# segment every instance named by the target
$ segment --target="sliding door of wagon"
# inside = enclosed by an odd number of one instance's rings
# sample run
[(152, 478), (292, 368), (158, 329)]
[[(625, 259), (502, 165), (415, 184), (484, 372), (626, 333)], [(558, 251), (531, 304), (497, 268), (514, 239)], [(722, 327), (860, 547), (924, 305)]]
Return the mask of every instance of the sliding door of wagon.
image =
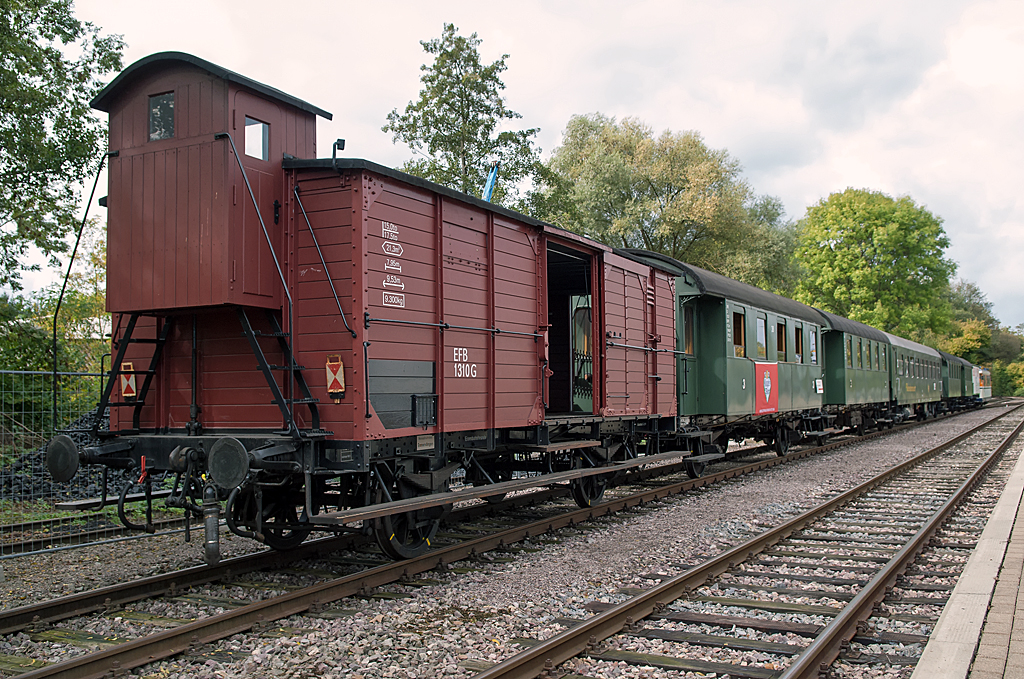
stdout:
[(605, 398), (602, 412), (605, 416), (644, 414), (652, 412), (647, 374), (653, 374), (647, 332), (648, 301), (646, 289), (649, 273), (648, 267), (609, 253), (605, 253), (602, 275), (603, 316), (605, 367)]
[(491, 298), (491, 253), (489, 216), (484, 211), (453, 202), (442, 201), (443, 236), (441, 272), (443, 284), (442, 319), (448, 326), (443, 332), (443, 397), (444, 429), (448, 432), (489, 427), (489, 416), (493, 357), (491, 329), (493, 325)]

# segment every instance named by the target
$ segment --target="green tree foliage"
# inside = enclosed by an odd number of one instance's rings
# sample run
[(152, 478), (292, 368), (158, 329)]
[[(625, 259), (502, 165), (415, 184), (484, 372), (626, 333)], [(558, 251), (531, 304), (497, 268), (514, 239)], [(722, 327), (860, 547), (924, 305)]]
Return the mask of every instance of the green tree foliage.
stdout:
[(792, 297), (801, 273), (794, 256), (799, 234), (795, 224), (785, 219), (784, 207), (780, 199), (770, 196), (758, 196), (747, 207), (749, 234), (725, 261), (721, 273), (742, 281), (787, 297)]
[(445, 24), (441, 38), (420, 42), (425, 51), (434, 57), (433, 63), (422, 65), (422, 87), (418, 100), (409, 102), (403, 114), (393, 109), (381, 130), (393, 134), (393, 141), (406, 143), (417, 157), (409, 161), (401, 168), (405, 171), (473, 195), (481, 194), (493, 161), (500, 162), (499, 181), (492, 200), (497, 203), (515, 198), (517, 183), (533, 174), (538, 162), (538, 152), (532, 143), (539, 129), (501, 130), (502, 124), (522, 117), (507, 107), (501, 93), (506, 88), (499, 75), (506, 70), (507, 53), (491, 64), (483, 65), (478, 49), (481, 42), (476, 33), (464, 38), (453, 24)]
[(70, 232), (79, 203), (77, 186), (94, 171), (103, 142), (103, 128), (92, 115), (88, 102), (102, 86), (101, 77), (121, 67), (122, 39), (118, 36), (101, 36), (96, 25), (74, 19), (71, 0), (0, 0), (0, 283), (20, 289), (20, 272), (30, 268), (18, 262), (32, 244), (51, 257), (67, 248), (63, 238)]
[(725, 151), (709, 149), (696, 132), (675, 133), (666, 131), (656, 137), (652, 129), (637, 119), (627, 118), (620, 121), (598, 114), (572, 116), (563, 135), (562, 145), (554, 150), (538, 194), (531, 197), (531, 209), (537, 216), (616, 247), (634, 247), (656, 251), (693, 264), (726, 273), (759, 277), (769, 268), (736, 261), (734, 254), (754, 245), (750, 240), (759, 229), (774, 230), (781, 214), (780, 206), (770, 198), (754, 202), (750, 189), (741, 176), (741, 165)]
[(801, 226), (802, 230), (796, 256), (804, 272), (797, 289), (797, 300), (911, 339), (920, 338), (928, 331), (941, 335), (947, 330), (951, 312), (945, 293), (956, 266), (943, 255), (949, 243), (939, 219), (907, 197), (894, 199), (880, 192), (851, 189), (836, 193), (809, 208)]

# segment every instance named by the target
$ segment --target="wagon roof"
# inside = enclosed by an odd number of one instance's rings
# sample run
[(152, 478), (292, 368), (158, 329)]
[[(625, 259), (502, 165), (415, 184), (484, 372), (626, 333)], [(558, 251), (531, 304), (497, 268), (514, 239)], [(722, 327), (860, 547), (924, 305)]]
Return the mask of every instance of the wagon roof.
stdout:
[(311, 104), (279, 90), (187, 53), (170, 51), (152, 54), (137, 61), (123, 70), (118, 76), (93, 98), (89, 105), (98, 110), (109, 111), (113, 101), (138, 73), (153, 68), (165, 67), (172, 62), (187, 63), (198, 67), (222, 79), (242, 85), (272, 99), (285, 103), (297, 108), (331, 120), (332, 114)]
[(687, 275), (693, 278), (701, 293), (724, 298), (821, 325), (821, 319), (814, 308), (776, 294), (730, 278), (680, 261), (663, 254), (639, 249), (628, 248), (616, 251), (624, 256), (658, 264), (678, 276)]
[(928, 355), (936, 358), (940, 357), (939, 352), (931, 347), (896, 336), (889, 333), (884, 333), (890, 340), (893, 345)]
[(356, 158), (342, 158), (302, 159), (285, 155), (283, 162), (284, 169), (321, 169), (350, 170), (366, 170), (476, 206), (535, 227), (548, 233), (552, 233), (560, 237), (582, 243), (595, 250), (611, 251), (612, 248), (558, 226), (503, 207), (462, 192), (404, 172), (368, 160)]
[(887, 344), (890, 344), (889, 336), (885, 333), (865, 324), (828, 312), (815, 308), (815, 311), (825, 319), (827, 328), (840, 331)]
[(947, 363), (959, 363), (965, 366), (973, 366), (970, 362), (962, 358), (948, 353), (941, 350), (937, 350), (941, 357), (946, 360)]

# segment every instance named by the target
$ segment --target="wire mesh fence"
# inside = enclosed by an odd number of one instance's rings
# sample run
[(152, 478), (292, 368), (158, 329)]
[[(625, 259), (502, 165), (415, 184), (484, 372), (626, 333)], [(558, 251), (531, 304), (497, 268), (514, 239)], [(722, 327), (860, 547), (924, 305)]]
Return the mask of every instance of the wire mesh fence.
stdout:
[(80, 447), (89, 443), (104, 380), (102, 373), (56, 373), (56, 398), (53, 372), (0, 371), (0, 557), (50, 547), (57, 542), (66, 542), (83, 533), (97, 530), (101, 538), (116, 526), (116, 517), (110, 508), (84, 513), (66, 505), (88, 498), (98, 498), (103, 491), (102, 471), (83, 469), (68, 483), (56, 483), (51, 479), (45, 464), (45, 447), (55, 434), (67, 432)]

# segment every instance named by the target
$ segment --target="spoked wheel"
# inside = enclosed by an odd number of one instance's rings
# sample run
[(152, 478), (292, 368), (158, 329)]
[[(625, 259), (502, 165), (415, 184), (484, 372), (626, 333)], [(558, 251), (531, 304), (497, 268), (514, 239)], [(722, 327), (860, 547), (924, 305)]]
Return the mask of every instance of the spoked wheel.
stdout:
[[(570, 482), (570, 488), (572, 496), (577, 505), (582, 508), (588, 508), (600, 502), (606, 489), (607, 482), (602, 475), (593, 475), (575, 479)], [(574, 456), (573, 465), (575, 469), (583, 468), (583, 456)]]
[(259, 528), (264, 535), (264, 543), (273, 549), (280, 551), (291, 549), (299, 545), (309, 536), (311, 529), (302, 527), (299, 516), (300, 509), (286, 494), (279, 497), (264, 495), (260, 525), (256, 521), (257, 505), (253, 492), (244, 492), (243, 496), (238, 499), (233, 507), (234, 519), (237, 524), (243, 525), (250, 530), (255, 531)]

